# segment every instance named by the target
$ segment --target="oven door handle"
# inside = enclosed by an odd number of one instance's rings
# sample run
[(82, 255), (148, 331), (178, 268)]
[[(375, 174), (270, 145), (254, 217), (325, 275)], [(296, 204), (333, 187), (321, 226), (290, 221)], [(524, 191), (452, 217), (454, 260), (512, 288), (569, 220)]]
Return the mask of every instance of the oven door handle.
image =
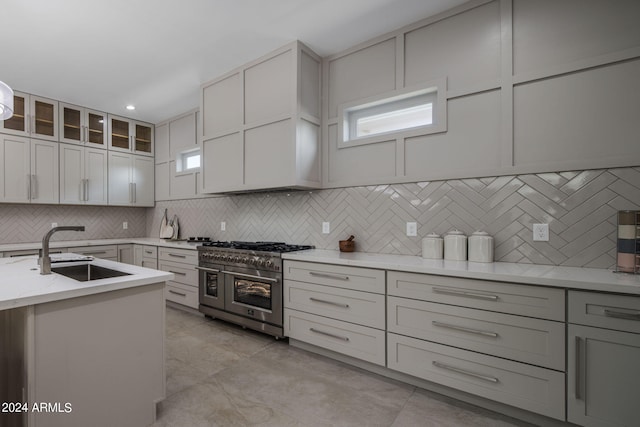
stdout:
[(264, 281), (272, 282), (274, 283), (278, 282), (278, 279), (269, 278), (265, 277), (258, 276), (246, 274), (234, 272), (222, 270), (221, 272), (223, 273), (232, 275), (240, 277), (254, 279)]
[(218, 273), (220, 272), (220, 270), (208, 268), (196, 266), (195, 268), (198, 270), (209, 272)]

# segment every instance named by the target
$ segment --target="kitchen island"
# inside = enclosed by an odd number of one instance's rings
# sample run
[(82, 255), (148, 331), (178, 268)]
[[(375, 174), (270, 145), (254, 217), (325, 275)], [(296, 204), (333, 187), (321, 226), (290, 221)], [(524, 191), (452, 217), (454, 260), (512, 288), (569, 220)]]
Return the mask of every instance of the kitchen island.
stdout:
[[(0, 343), (2, 347), (0, 358), (0, 398), (5, 410), (0, 415), (0, 426), (144, 426), (155, 422), (156, 404), (165, 397), (165, 372), (164, 341), (165, 317), (164, 282), (173, 279), (173, 274), (100, 259), (89, 262), (95, 266), (118, 271), (127, 275), (81, 282), (59, 274), (40, 275), (36, 257), (0, 258)], [(56, 263), (54, 267), (79, 265), (79, 263)]]

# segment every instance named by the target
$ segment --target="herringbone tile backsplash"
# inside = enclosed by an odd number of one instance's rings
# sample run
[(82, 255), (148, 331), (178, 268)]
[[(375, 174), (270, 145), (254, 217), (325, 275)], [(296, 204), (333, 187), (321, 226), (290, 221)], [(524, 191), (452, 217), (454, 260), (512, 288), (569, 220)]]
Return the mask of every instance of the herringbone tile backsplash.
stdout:
[[(52, 241), (73, 240), (81, 240), (113, 238), (144, 237), (146, 230), (146, 210), (138, 208), (86, 206), (52, 205), (20, 204), (0, 204), (0, 244), (35, 242), (39, 242), (50, 228), (52, 223), (58, 223), (58, 225), (85, 225), (85, 232), (62, 231), (57, 233), (53, 236)], [(128, 222), (128, 229), (123, 231), (122, 222)]]
[[(178, 215), (182, 237), (197, 236), (210, 236), (218, 240), (267, 240), (314, 245), (318, 248), (337, 249), (339, 240), (355, 234), (358, 251), (415, 255), (421, 255), (421, 238), (431, 232), (442, 234), (454, 228), (469, 234), (478, 230), (485, 230), (495, 237), (495, 257), (497, 261), (608, 268), (615, 264), (616, 242), (616, 211), (628, 209), (640, 209), (640, 167), (536, 174), (320, 190), (311, 192), (262, 193), (165, 202), (158, 202), (156, 208), (147, 210), (147, 236), (157, 236), (162, 215), (166, 207), (170, 216)], [(532, 223), (549, 223), (550, 242), (532, 242)], [(418, 237), (406, 237), (405, 230), (408, 221), (418, 222)], [(331, 223), (331, 233), (327, 235), (320, 233), (323, 220)], [(220, 221), (226, 221), (226, 231), (220, 231)]]

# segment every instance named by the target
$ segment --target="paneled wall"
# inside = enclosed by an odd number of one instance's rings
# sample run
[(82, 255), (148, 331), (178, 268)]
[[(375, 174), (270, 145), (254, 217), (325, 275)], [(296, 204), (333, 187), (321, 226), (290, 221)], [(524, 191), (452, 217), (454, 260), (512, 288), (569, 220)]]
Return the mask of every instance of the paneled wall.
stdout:
[[(633, 0), (606, 1), (602, 0), (477, 0), (324, 59), (323, 70), (325, 104), (323, 109), (324, 185), (330, 187), (408, 182), (427, 180), (506, 175), (640, 165), (640, 121), (637, 116), (640, 103), (640, 41), (640, 2)], [(346, 147), (339, 142), (340, 107), (439, 79), (446, 79), (447, 129), (443, 132), (419, 135), (407, 132), (394, 133), (376, 143)]]
[[(365, 186), (290, 193), (262, 193), (165, 202), (158, 202), (156, 209), (149, 209), (146, 223), (148, 236), (157, 237), (163, 212), (166, 207), (170, 216), (179, 215), (181, 237), (208, 236), (218, 240), (269, 240), (300, 244), (312, 244), (321, 249), (337, 249), (339, 240), (355, 234), (358, 251), (415, 255), (421, 255), (421, 238), (431, 232), (444, 233), (456, 227), (468, 234), (478, 230), (486, 230), (495, 237), (497, 261), (607, 268), (615, 264), (616, 232), (616, 211), (626, 209), (640, 209), (640, 168), (618, 168), (614, 169), (519, 175), (389, 185)], [(550, 223), (550, 242), (532, 242), (531, 223)], [(409, 221), (418, 222), (418, 237), (406, 237), (405, 224)], [(323, 221), (330, 221), (331, 233), (327, 235), (321, 233)], [(220, 231), (220, 221), (226, 221), (226, 231)]]
[[(78, 240), (139, 237), (146, 236), (146, 209), (135, 208), (95, 206), (47, 205), (9, 204), (0, 204), (0, 244), (35, 242), (40, 242), (45, 234), (49, 231), (53, 222), (63, 225), (82, 225), (86, 227), (85, 232), (64, 231), (55, 234), (52, 240)], [(128, 222), (128, 229), (123, 231), (122, 222)]]

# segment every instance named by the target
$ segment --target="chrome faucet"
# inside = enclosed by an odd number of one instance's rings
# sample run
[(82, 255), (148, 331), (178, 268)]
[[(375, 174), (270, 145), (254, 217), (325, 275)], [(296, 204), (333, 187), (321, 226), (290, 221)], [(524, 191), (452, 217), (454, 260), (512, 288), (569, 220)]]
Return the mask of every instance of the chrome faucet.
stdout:
[(85, 231), (85, 226), (59, 226), (53, 228), (47, 232), (43, 238), (42, 243), (42, 247), (40, 250), (39, 264), (40, 266), (40, 275), (46, 275), (51, 274), (51, 259), (49, 255), (49, 241), (51, 237), (55, 232), (60, 231)]

